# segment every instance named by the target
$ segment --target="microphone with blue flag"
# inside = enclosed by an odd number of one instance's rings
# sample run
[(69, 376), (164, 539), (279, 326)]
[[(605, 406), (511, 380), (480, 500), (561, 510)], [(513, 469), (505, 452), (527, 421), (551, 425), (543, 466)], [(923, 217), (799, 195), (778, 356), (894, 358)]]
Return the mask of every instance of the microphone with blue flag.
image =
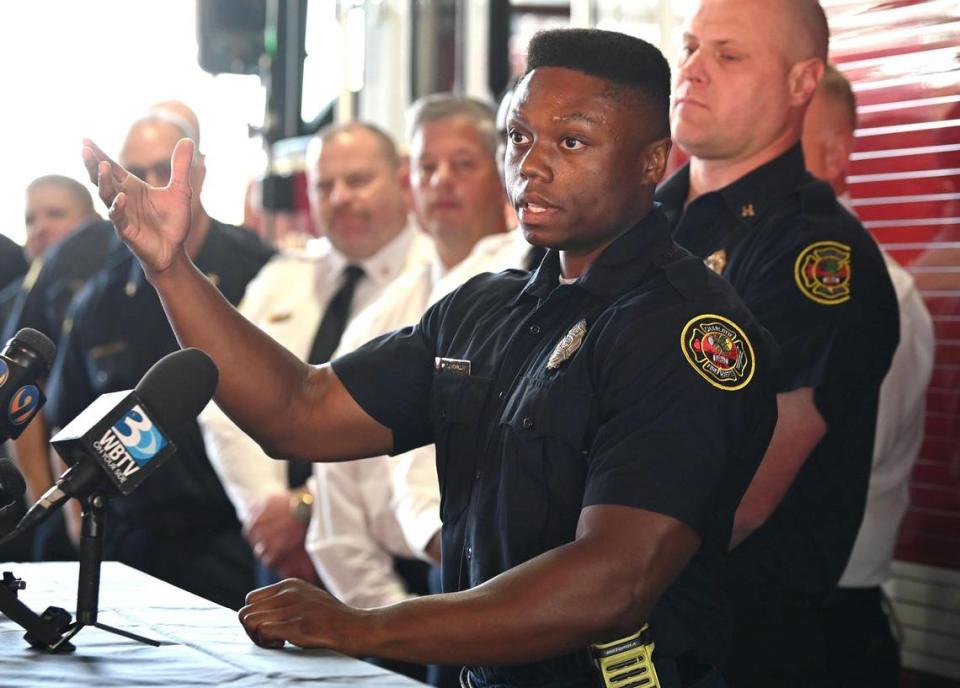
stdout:
[(52, 438), (51, 444), (69, 467), (56, 482), (29, 510), (8, 538), (18, 535), (45, 519), (71, 497), (83, 498), (98, 490), (106, 494), (130, 494), (177, 451), (170, 436), (188, 422), (193, 421), (213, 396), (218, 382), (218, 371), (212, 360), (199, 349), (184, 349), (167, 355), (148, 370), (134, 390), (103, 394)]

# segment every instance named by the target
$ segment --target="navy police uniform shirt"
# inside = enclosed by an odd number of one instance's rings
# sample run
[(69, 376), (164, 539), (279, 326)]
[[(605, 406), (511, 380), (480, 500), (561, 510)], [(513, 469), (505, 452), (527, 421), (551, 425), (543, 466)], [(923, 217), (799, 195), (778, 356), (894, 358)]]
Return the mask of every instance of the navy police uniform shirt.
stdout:
[(0, 289), (3, 289), (26, 272), (28, 267), (23, 247), (19, 245), (4, 235), (0, 234)]
[[(110, 500), (104, 554), (227, 606), (237, 607), (253, 584), (253, 560), (240, 531), (235, 512), (207, 458), (198, 425), (194, 422), (172, 436), (179, 452), (131, 494)], [(154, 288), (148, 282), (138, 261), (126, 249), (124, 255), (100, 274), (78, 296), (70, 308), (71, 329), (66, 332), (48, 384), (46, 412), (53, 425), (64, 426), (103, 393), (132, 389), (155, 362), (179, 347)], [(232, 304), (239, 302), (248, 283), (274, 252), (248, 231), (211, 220), (209, 232), (195, 263)]]
[(780, 393), (806, 387), (815, 388), (815, 404), (828, 426), (827, 434), (808, 458), (783, 500), (768, 521), (732, 552), (730, 576), (749, 589), (751, 581), (786, 589), (795, 595), (821, 596), (835, 586), (845, 566), (862, 517), (871, 462), (879, 388), (899, 339), (897, 300), (878, 247), (856, 219), (838, 204), (831, 188), (806, 173), (800, 144), (721, 190), (699, 196), (684, 209), (689, 187), (689, 167), (682, 168), (658, 190), (657, 196), (674, 228), (674, 239), (728, 279), (763, 326), (775, 337), (780, 349)]
[[(591, 505), (625, 505), (674, 517), (694, 529), (703, 541), (693, 561), (665, 593), (650, 620), (660, 653), (676, 656), (691, 651), (712, 663), (723, 653), (727, 618), (713, 570), (727, 549), (734, 510), (762, 456), (775, 423), (775, 371), (766, 335), (728, 285), (671, 240), (669, 224), (656, 208), (643, 221), (617, 238), (575, 284), (560, 284), (559, 253), (550, 250), (535, 274), (518, 271), (478, 276), (429, 309), (416, 326), (379, 338), (332, 363), (336, 374), (365, 412), (393, 431), (395, 453), (435, 441), (441, 494), (443, 582), (445, 592), (468, 589), (547, 551), (573, 541), (581, 509)], [(597, 679), (585, 651), (530, 665), (470, 668), (487, 683), (532, 686), (565, 679), (592, 686)]]
[(8, 320), (4, 327), (3, 338), (12, 337), (19, 328), (30, 327), (43, 333), (57, 343), (61, 335), (66, 313), (71, 300), (91, 277), (104, 267), (111, 252), (119, 250), (122, 245), (116, 237), (112, 224), (103, 220), (95, 220), (81, 225), (73, 230), (60, 242), (34, 261), (21, 286), (20, 292), (14, 300)]

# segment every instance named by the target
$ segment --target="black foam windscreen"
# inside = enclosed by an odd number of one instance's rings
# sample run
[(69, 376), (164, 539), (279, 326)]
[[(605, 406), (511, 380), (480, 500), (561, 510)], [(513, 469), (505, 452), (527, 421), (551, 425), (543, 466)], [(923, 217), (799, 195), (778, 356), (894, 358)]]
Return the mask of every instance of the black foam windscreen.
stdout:
[(56, 351), (55, 346), (51, 340), (44, 334), (32, 328), (21, 328), (7, 344), (7, 350), (18, 348), (24, 348), (34, 353), (43, 363), (47, 371), (51, 367)]
[(152, 366), (136, 386), (135, 391), (146, 404), (158, 425), (172, 431), (186, 422), (194, 420), (211, 399), (218, 384), (218, 369), (210, 357), (199, 349), (187, 348), (167, 355)]

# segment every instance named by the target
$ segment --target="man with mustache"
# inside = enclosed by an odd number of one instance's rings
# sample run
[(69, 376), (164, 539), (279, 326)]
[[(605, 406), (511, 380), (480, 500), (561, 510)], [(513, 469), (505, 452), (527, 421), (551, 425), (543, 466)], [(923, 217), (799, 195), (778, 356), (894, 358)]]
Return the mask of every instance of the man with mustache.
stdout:
[[(270, 261), (247, 290), (240, 312), (303, 359), (317, 365), (330, 359), (349, 320), (378, 298), (397, 277), (426, 263), (433, 249), (430, 241), (408, 221), (409, 201), (408, 165), (399, 155), (391, 138), (377, 127), (361, 122), (326, 127), (317, 134), (308, 149), (308, 178), (311, 207), (325, 237), (305, 254), (281, 254)], [(212, 403), (201, 417), (205, 440), (213, 463), (244, 524), (244, 532), (259, 561), (258, 578), (260, 586), (289, 577), (318, 580), (304, 545), (314, 495), (306, 485), (312, 467), (308, 462), (274, 462)]]
[[(119, 231), (145, 263), (182, 341), (209, 351), (221, 369), (217, 402), (271, 454), (323, 462), (402, 452), (434, 441), (441, 489), (443, 592), (371, 610), (355, 610), (303, 581), (285, 581), (251, 593), (240, 619), (253, 641), (270, 648), (293, 644), (410, 661), (468, 665), (462, 680), (476, 688), (497, 686), (582, 687), (598, 685), (594, 658), (605, 676), (658, 678), (662, 688), (723, 685), (713, 666), (722, 658), (726, 620), (715, 579), (729, 542), (735, 509), (767, 445), (775, 420), (774, 367), (766, 336), (727, 283), (670, 240), (670, 227), (652, 200), (669, 153), (669, 67), (657, 49), (636, 38), (605, 31), (571, 30), (540, 33), (530, 44), (528, 70), (511, 103), (505, 182), (527, 241), (550, 248), (537, 271), (478, 275), (430, 308), (416, 325), (379, 338), (323, 367), (309, 368), (246, 322), (209, 288), (180, 248), (190, 230), (184, 213), (191, 145), (183, 141), (174, 156), (174, 183), (165, 190), (141, 185), (90, 143), (83, 156)], [(707, 336), (726, 338), (739, 351), (738, 365), (717, 365), (702, 352)], [(161, 212), (150, 220), (137, 210), (146, 199)]]

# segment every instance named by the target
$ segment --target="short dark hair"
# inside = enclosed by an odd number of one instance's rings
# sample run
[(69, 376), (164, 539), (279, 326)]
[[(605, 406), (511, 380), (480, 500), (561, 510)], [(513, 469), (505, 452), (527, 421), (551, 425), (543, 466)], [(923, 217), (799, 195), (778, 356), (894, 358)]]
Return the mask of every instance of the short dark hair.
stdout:
[(666, 59), (657, 47), (638, 38), (617, 32), (594, 29), (556, 29), (537, 33), (531, 40), (528, 49), (527, 73), (542, 67), (557, 67), (575, 70), (610, 82), (613, 87), (607, 94), (616, 99), (624, 89), (638, 96), (649, 112), (659, 135), (669, 135), (669, 107), (671, 83), (670, 68)]

